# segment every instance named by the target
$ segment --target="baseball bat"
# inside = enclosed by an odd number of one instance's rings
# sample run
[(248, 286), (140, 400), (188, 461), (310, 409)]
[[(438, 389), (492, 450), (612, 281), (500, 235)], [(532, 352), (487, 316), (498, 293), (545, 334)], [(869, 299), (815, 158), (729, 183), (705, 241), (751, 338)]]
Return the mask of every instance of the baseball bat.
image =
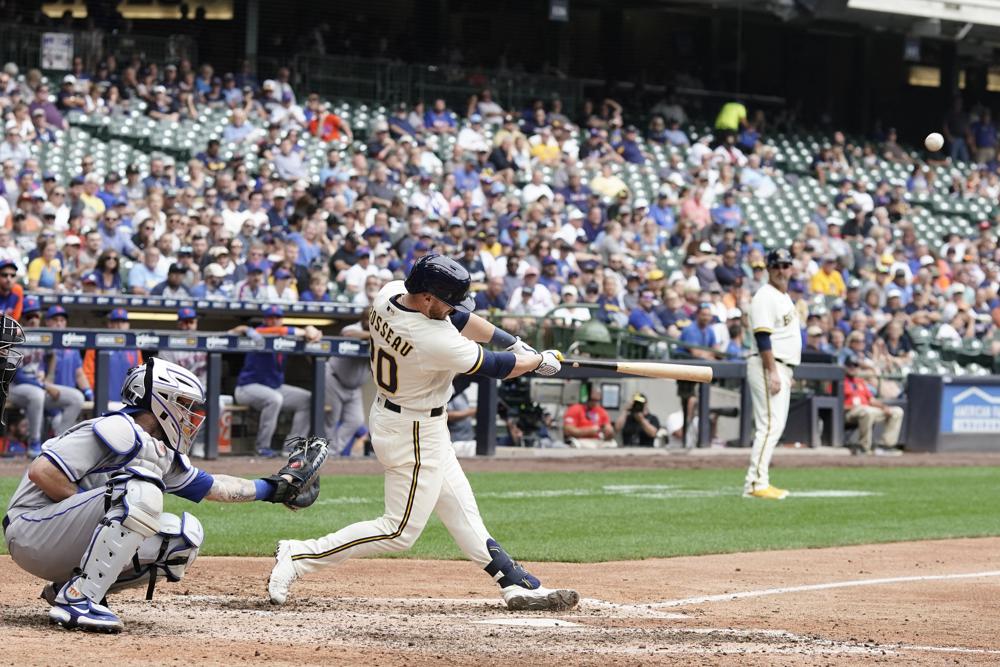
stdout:
[(711, 382), (713, 377), (712, 367), (703, 366), (654, 362), (609, 361), (597, 361), (586, 359), (567, 359), (562, 364), (578, 368), (591, 368), (611, 370), (623, 374), (662, 379), (669, 379), (702, 383)]

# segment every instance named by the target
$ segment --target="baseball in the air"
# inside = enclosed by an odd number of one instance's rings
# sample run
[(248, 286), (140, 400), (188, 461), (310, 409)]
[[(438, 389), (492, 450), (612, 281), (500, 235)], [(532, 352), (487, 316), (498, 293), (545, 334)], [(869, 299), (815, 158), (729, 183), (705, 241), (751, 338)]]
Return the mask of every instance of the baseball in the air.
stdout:
[(939, 133), (935, 132), (928, 135), (925, 140), (925, 146), (929, 151), (934, 152), (941, 150), (944, 144), (944, 137)]

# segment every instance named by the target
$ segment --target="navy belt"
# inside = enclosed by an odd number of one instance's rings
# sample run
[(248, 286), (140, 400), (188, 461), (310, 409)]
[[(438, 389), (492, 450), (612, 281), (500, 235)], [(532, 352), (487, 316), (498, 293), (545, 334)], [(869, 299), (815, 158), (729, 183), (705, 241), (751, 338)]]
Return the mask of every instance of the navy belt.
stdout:
[[(385, 408), (400, 414), (403, 408), (386, 398), (387, 399), (383, 399), (383, 404)], [(436, 417), (442, 415), (444, 412), (444, 406), (429, 410), (430, 417)], [(412, 411), (416, 413), (421, 411)]]
[(11, 522), (8, 516), (6, 515), (5, 515), (2, 520), (2, 528), (4, 533), (5, 533), (7, 528), (10, 524)]

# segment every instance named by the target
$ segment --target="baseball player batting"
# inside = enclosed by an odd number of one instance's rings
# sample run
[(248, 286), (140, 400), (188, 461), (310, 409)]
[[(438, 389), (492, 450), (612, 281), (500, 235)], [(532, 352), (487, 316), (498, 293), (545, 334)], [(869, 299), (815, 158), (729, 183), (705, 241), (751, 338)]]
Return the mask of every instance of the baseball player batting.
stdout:
[(744, 485), (744, 497), (781, 500), (788, 495), (788, 491), (771, 485), (769, 479), (769, 465), (775, 447), (784, 430), (788, 414), (793, 370), (801, 361), (801, 332), (797, 311), (787, 292), (792, 265), (791, 254), (781, 247), (770, 252), (767, 257), (769, 282), (762, 286), (752, 298), (750, 313), (751, 326), (754, 336), (751, 355), (747, 363), (747, 376), (752, 398), (755, 432), (750, 462)]
[(308, 506), (318, 497), (318, 470), (327, 455), (326, 441), (319, 438), (297, 441), (288, 463), (276, 475), (257, 480), (210, 474), (193, 467), (187, 455), (205, 416), (198, 412), (205, 399), (205, 390), (195, 375), (178, 365), (154, 357), (128, 372), (121, 393), (126, 407), (80, 423), (46, 442), (22, 479), (2, 520), (7, 547), (14, 562), (27, 572), (50, 581), (40, 595), (51, 605), (49, 619), (63, 627), (114, 633), (124, 628), (121, 619), (107, 606), (106, 594), (124, 587), (146, 585), (149, 599), (158, 578), (178, 582), (197, 556), (205, 534), (196, 516), (184, 511), (180, 516), (163, 512), (163, 495), (169, 493), (194, 501), (244, 502), (259, 500), (284, 503), (293, 508)]
[[(349, 558), (411, 548), (435, 511), (466, 556), (486, 571), (498, 583), (509, 610), (557, 610), (575, 607), (579, 598), (575, 590), (549, 589), (510, 557), (485, 528), (468, 481), (456, 457), (449, 436), (445, 406), (451, 394), (453, 377), (460, 372), (507, 380), (531, 372), (552, 376), (559, 371), (561, 354), (551, 349), (538, 353), (517, 338), (469, 312), (470, 273), (451, 258), (430, 254), (418, 260), (406, 280), (387, 283), (375, 298), (370, 316), (371, 366), (378, 392), (370, 411), (371, 440), (375, 453), (385, 470), (385, 512), (380, 518), (357, 523), (315, 540), (279, 540), (268, 586), (271, 603), (283, 604), (295, 579), (325, 566), (338, 564)], [(484, 351), (481, 342), (504, 348), (505, 352)]]

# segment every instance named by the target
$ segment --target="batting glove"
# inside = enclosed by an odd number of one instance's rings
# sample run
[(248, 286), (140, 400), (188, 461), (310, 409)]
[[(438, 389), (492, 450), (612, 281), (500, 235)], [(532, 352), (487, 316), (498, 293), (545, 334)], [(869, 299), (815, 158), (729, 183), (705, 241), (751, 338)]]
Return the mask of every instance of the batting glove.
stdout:
[(515, 342), (506, 348), (506, 351), (516, 354), (527, 355), (531, 355), (538, 354), (538, 351), (526, 343), (519, 337), (515, 337)]
[(553, 376), (561, 370), (561, 363), (563, 356), (561, 352), (557, 350), (546, 350), (541, 353), (542, 360), (534, 371), (539, 375), (546, 376)]

